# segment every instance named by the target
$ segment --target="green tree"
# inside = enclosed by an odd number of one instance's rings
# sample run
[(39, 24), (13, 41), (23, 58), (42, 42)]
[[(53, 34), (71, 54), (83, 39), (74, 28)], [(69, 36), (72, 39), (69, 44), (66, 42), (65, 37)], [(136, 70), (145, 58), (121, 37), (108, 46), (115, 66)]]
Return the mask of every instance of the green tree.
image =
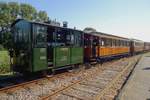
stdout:
[(11, 23), (17, 18), (20, 11), (19, 12), (19, 8), (20, 8), (18, 3), (14, 2), (9, 2), (8, 4), (9, 8), (9, 12), (11, 16), (11, 20), (10, 18)]
[(13, 22), (18, 18), (21, 18), (29, 20), (38, 20), (42, 22), (45, 21), (49, 20), (48, 19), (47, 13), (44, 11), (39, 11), (39, 12), (32, 6), (28, 4), (24, 4), (24, 3), (19, 4), (16, 2), (7, 2), (9, 3), (4, 2), (0, 2), (0, 44), (1, 44), (6, 48), (10, 47), (11, 41), (11, 34), (10, 29), (11, 31), (10, 27)]
[(36, 9), (30, 5), (28, 4), (21, 4), (20, 7), (20, 12), (21, 18), (28, 19), (28, 20), (32, 20), (36, 19), (36, 16), (35, 16), (37, 13)]
[(0, 44), (3, 44), (3, 42), (5, 39), (3, 35), (3, 34), (7, 32), (8, 29), (9, 31), (8, 26), (9, 28), (10, 18), (11, 18), (9, 12), (9, 8), (8, 4), (2, 2), (1, 4), (0, 2)]
[(48, 21), (48, 16), (46, 12), (44, 11), (39, 11), (38, 14), (38, 19), (41, 21)]

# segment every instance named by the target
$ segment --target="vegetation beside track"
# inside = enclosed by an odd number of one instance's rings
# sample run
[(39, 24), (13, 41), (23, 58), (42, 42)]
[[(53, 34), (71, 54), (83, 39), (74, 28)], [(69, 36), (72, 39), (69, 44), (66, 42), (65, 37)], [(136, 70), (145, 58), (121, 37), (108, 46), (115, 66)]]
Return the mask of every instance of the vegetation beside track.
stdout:
[(8, 51), (4, 50), (2, 51), (0, 51), (0, 74), (4, 74), (10, 72), (10, 67), (9, 56)]

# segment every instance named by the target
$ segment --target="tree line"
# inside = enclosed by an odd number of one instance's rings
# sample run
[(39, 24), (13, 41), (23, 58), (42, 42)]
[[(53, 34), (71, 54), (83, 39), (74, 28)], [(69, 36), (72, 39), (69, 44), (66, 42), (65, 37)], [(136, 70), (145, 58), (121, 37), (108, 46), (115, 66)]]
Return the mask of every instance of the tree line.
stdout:
[(0, 2), (0, 49), (4, 48), (9, 49), (10, 46), (11, 48), (11, 28), (10, 30), (11, 25), (17, 18), (21, 18), (29, 20), (36, 21), (44, 22), (49, 20), (49, 18), (46, 12), (44, 11), (38, 11), (36, 8), (29, 4), (21, 3), (20, 4), (16, 2)]

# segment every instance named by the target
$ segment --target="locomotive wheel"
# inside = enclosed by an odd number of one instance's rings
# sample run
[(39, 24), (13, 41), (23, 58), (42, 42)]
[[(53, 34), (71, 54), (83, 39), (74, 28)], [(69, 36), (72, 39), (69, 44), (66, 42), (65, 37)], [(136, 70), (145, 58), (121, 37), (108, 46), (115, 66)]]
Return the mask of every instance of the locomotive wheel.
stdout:
[(45, 77), (47, 75), (47, 71), (45, 70), (41, 72), (41, 76)]

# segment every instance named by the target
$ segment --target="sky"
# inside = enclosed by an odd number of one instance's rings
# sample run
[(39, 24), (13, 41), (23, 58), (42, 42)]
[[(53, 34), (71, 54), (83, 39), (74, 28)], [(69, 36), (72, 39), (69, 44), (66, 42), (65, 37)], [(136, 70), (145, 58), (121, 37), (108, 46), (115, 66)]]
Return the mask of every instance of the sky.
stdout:
[(134, 38), (150, 42), (150, 0), (0, 0), (1, 1), (9, 2), (10, 1), (15, 1), (21, 3), (26, 3), (30, 4), (36, 8), (38, 10), (43, 10), (47, 12), (50, 19), (55, 19), (61, 22), (66, 21), (68, 21), (68, 26), (71, 28), (75, 27), (78, 29), (82, 30), (86, 27), (92, 27), (96, 29), (97, 31), (116, 35), (125, 37), (130, 38)]

